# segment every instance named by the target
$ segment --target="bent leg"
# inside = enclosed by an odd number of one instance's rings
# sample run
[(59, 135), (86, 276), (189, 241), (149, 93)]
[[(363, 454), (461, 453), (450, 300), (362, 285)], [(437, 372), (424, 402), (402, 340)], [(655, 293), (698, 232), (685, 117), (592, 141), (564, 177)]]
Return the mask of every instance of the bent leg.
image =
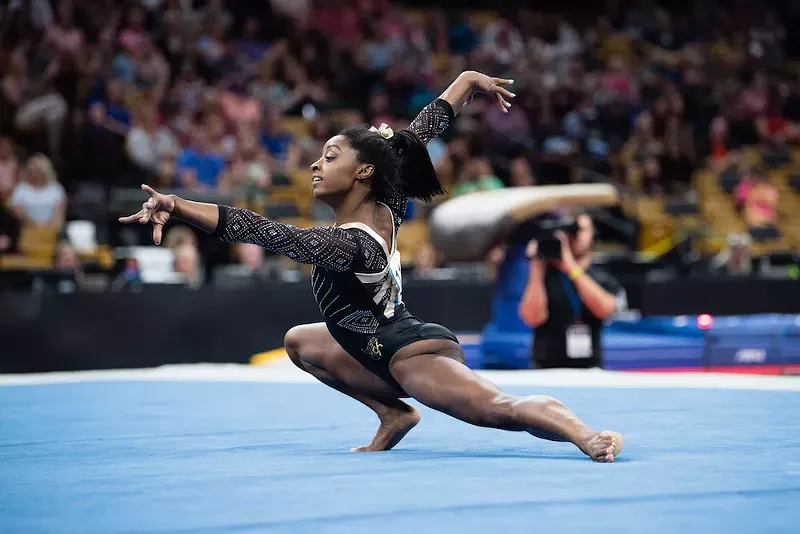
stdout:
[(392, 367), (392, 374), (405, 391), (420, 402), (432, 408), (474, 425), (513, 431), (526, 431), (537, 437), (558, 441), (568, 441), (576, 445), (587, 455), (598, 461), (612, 461), (622, 448), (622, 438), (618, 433), (593, 431), (558, 400), (547, 396), (518, 397), (506, 394), (489, 381), (479, 376), (462, 363), (460, 347), (452, 341), (440, 340), (426, 340), (406, 347), (395, 356)]
[(339, 345), (330, 333), (324, 323), (295, 326), (287, 332), (284, 342), (288, 357), (299, 367), (330, 387), (360, 402), (374, 411), (379, 417), (380, 425), (376, 434), (369, 446), (354, 448), (352, 452), (365, 452), (389, 450), (397, 444), (420, 420), (420, 415), (417, 410), (400, 400), (400, 396), (406, 396), (363, 367)]

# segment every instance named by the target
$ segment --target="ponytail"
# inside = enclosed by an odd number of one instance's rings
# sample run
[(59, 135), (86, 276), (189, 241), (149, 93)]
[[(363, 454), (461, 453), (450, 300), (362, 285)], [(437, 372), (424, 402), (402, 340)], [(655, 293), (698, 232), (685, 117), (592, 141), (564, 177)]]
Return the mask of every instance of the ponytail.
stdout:
[(393, 136), (389, 141), (394, 152), (398, 155), (399, 163), (399, 174), (400, 184), (406, 196), (428, 202), (436, 196), (445, 194), (445, 190), (439, 180), (435, 169), (425, 145), (413, 131), (406, 129), (395, 131)]
[(376, 168), (373, 176), (371, 193), (376, 200), (382, 201), (400, 195), (428, 202), (445, 191), (438, 179), (436, 172), (425, 145), (413, 131), (405, 129), (393, 132), (389, 138), (377, 134), (375, 129), (370, 129), (362, 126), (347, 128), (340, 133), (347, 138), (357, 154), (359, 161), (372, 163)]

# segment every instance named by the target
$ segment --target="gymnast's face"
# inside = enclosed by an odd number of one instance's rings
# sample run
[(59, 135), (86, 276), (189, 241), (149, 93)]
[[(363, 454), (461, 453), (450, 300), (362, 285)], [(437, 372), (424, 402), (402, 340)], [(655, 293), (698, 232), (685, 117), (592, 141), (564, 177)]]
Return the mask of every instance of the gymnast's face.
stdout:
[(313, 194), (315, 198), (330, 204), (346, 196), (355, 188), (368, 186), (367, 181), (374, 171), (374, 165), (359, 162), (357, 153), (351, 145), (347, 137), (340, 135), (336, 135), (327, 141), (323, 148), (320, 159), (311, 165)]

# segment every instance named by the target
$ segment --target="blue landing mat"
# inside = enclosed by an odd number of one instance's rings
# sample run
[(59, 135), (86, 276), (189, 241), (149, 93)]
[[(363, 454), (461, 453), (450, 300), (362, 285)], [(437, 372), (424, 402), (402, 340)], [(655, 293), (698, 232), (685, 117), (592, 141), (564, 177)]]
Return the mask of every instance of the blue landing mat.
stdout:
[(800, 394), (795, 392), (661, 389), (510, 388), (515, 394), (548, 393), (558, 397), (594, 427), (618, 429), (626, 435), (626, 451), (613, 465), (592, 464), (569, 445), (538, 441), (528, 436), (472, 427), (424, 409), (422, 422), (394, 452), (360, 455), (347, 453), (350, 447), (368, 442), (377, 424), (368, 410), (319, 384), (151, 382), (99, 383), (0, 387), (0, 531), (12, 533), (111, 533), (134, 532), (208, 533), (230, 532), (345, 533), (498, 533), (629, 532), (637, 534), (795, 532), (800, 521)]

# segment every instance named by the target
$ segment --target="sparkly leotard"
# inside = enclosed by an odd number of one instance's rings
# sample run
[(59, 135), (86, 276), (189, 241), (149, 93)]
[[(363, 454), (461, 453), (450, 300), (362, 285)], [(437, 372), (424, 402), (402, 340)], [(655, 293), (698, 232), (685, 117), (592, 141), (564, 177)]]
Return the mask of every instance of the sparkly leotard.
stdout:
[[(274, 221), (247, 210), (220, 205), (219, 220), (215, 235), (225, 242), (241, 242), (255, 244), (300, 263), (313, 265), (311, 283), (315, 300), (330, 332), (343, 348), (366, 367), (395, 387), (401, 389), (389, 372), (390, 359), (400, 348), (421, 339), (445, 338), (458, 341), (450, 331), (440, 326), (422, 322), (407, 311), (402, 300), (401, 264), (395, 236), (401, 225), (408, 198), (399, 192), (382, 199), (381, 204), (392, 213), (394, 224), (392, 240), (390, 244), (364, 223), (350, 223), (335, 227), (317, 227), (305, 229)], [(454, 114), (450, 104), (438, 98), (422, 110), (409, 127), (424, 143), (441, 134), (453, 119)]]

